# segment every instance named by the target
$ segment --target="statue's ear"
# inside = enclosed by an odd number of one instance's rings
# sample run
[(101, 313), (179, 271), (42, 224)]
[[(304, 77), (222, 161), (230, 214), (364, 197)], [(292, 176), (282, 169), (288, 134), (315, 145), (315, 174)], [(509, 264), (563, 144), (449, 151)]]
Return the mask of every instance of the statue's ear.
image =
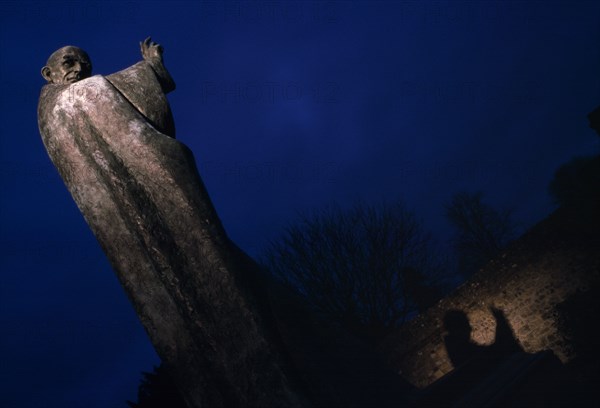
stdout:
[(44, 79), (46, 79), (46, 81), (50, 83), (52, 82), (51, 75), (51, 70), (48, 66), (44, 66), (41, 70), (41, 74)]

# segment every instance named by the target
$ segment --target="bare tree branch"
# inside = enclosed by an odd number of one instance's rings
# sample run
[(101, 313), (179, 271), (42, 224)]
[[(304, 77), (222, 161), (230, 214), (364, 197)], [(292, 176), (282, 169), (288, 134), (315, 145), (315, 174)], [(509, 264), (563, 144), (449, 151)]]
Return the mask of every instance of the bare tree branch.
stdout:
[(298, 222), (287, 229), (280, 239), (272, 243), (263, 258), (263, 263), (275, 276), (299, 290), (320, 313), (362, 337), (371, 340), (377, 340), (401, 324), (410, 315), (429, 306), (441, 296), (441, 291), (434, 276), (440, 269), (432, 251), (430, 238), (414, 215), (401, 204), (372, 206), (358, 204), (349, 210), (334, 206), (312, 214), (302, 216)]

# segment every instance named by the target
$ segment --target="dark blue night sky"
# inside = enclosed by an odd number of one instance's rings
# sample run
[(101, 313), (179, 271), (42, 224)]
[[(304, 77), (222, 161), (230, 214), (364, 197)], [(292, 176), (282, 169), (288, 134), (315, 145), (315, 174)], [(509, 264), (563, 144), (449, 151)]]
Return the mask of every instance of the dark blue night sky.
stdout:
[(443, 243), (450, 233), (443, 216), (443, 206), (457, 190), (483, 191), (489, 204), (515, 208), (515, 217), (525, 229), (551, 212), (554, 207), (546, 189), (555, 169), (574, 156), (598, 153), (599, 139), (588, 126), (586, 114), (600, 103), (600, 2), (589, 1), (326, 1), (126, 2), (0, 2), (1, 145), (0, 404), (4, 407), (118, 408), (135, 399), (141, 371), (150, 371), (158, 359), (97, 243), (45, 153), (37, 127), (36, 104), (44, 81), (38, 73), (52, 51), (70, 43), (89, 51), (96, 74), (110, 74), (141, 60), (138, 43), (149, 35), (165, 47), (165, 62), (179, 88), (169, 96), (176, 121), (178, 139), (190, 146), (215, 205), (232, 239), (254, 257), (300, 213), (336, 202), (345, 207), (359, 200), (370, 202), (404, 200)]

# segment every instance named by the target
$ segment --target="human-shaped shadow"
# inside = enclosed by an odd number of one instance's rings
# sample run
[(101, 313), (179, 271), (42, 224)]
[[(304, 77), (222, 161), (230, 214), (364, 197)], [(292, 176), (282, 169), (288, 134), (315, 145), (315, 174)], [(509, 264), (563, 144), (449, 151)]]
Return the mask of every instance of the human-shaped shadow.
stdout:
[(490, 308), (496, 322), (495, 342), (488, 346), (476, 345), (471, 339), (472, 328), (466, 314), (458, 309), (446, 312), (443, 321), (447, 334), (444, 338), (446, 349), (454, 369), (423, 390), (412, 408), (449, 407), (477, 407), (481, 406), (496, 407), (529, 406), (560, 407), (572, 405), (573, 401), (580, 399), (580, 389), (571, 379), (558, 358), (549, 350), (532, 353), (527, 353), (522, 350), (503, 312), (498, 309)]
[(493, 344), (489, 346), (484, 346), (476, 344), (471, 340), (471, 335), (472, 329), (467, 316), (463, 311), (457, 310), (452, 310), (447, 312), (444, 318), (444, 326), (448, 333), (444, 338), (445, 346), (449, 357), (454, 367), (457, 368), (476, 358), (491, 364), (514, 352), (523, 351), (515, 337), (511, 328), (504, 314), (501, 310), (494, 308), (490, 308), (496, 322), (496, 329), (495, 340)]

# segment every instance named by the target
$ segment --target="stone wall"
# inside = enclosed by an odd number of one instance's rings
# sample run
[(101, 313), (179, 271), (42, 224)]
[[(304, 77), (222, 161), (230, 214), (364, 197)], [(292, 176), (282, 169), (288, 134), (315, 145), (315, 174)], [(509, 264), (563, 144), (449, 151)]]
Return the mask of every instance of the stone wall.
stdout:
[(489, 307), (495, 307), (503, 311), (519, 343), (524, 350), (531, 353), (550, 349), (565, 363), (575, 357), (575, 352), (561, 328), (557, 306), (578, 293), (588, 290), (599, 282), (600, 268), (600, 235), (596, 226), (573, 227), (572, 214), (565, 210), (559, 210), (537, 225), (515, 242), (499, 257), (487, 265), (453, 293), (391, 335), (381, 344), (381, 349), (395, 369), (408, 381), (419, 388), (425, 387), (454, 369), (445, 350), (443, 318), (449, 310), (458, 310), (467, 314), (472, 329), (471, 340), (484, 346), (494, 342), (496, 324)]

